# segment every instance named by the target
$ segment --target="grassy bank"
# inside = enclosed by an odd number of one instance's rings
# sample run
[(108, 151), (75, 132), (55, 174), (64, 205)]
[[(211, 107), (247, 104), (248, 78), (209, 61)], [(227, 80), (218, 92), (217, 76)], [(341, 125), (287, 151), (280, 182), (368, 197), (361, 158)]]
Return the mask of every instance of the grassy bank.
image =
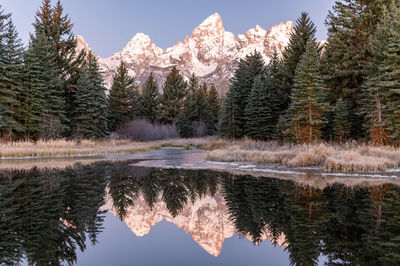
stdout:
[(390, 168), (397, 168), (400, 164), (400, 149), (388, 146), (380, 146), (380, 147), (362, 144), (357, 144), (351, 143), (340, 145), (322, 144), (286, 145), (279, 145), (273, 142), (265, 142), (245, 141), (222, 141), (214, 143), (215, 149), (210, 150), (207, 156), (208, 160), (228, 162), (248, 162), (264, 164), (281, 164), (290, 167), (306, 167), (317, 166), (331, 171), (346, 172), (384, 170)]
[(29, 157), (40, 158), (83, 156), (142, 152), (159, 149), (169, 146), (186, 148), (195, 147), (207, 150), (207, 159), (212, 161), (231, 162), (246, 162), (264, 164), (279, 164), (291, 167), (306, 167), (315, 166), (338, 172), (348, 172), (382, 170), (400, 167), (400, 149), (388, 146), (375, 146), (363, 144), (348, 143), (341, 145), (326, 144), (280, 145), (275, 142), (264, 142), (247, 140), (233, 141), (211, 138), (197, 138), (195, 139), (176, 139), (146, 142), (135, 142), (127, 140), (108, 140), (98, 141), (84, 140), (80, 142), (60, 140), (44, 142), (40, 141), (36, 143), (26, 142), (16, 142), (0, 143), (0, 158), (25, 158)]
[(75, 141), (58, 140), (50, 141), (39, 141), (35, 143), (29, 142), (12, 142), (0, 143), (0, 158), (20, 158), (31, 157), (35, 158), (56, 157), (76, 156), (99, 155), (125, 153), (130, 153), (143, 152), (151, 150), (160, 149), (165, 146), (169, 146), (187, 148), (192, 146), (201, 147), (208, 145), (210, 143), (210, 139), (203, 138), (205, 139), (176, 139), (148, 142), (135, 142), (127, 140), (106, 140), (100, 141), (84, 140), (79, 143)]

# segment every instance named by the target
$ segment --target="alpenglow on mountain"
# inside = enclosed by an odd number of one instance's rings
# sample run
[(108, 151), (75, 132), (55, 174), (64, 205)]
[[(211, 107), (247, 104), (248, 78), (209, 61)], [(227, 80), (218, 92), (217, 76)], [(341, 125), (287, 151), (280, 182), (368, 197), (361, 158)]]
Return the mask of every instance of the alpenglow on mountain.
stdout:
[[(267, 31), (258, 25), (245, 33), (235, 37), (233, 33), (225, 31), (222, 20), (219, 14), (215, 13), (202, 22), (192, 33), (181, 42), (177, 42), (174, 46), (164, 50), (152, 42), (149, 36), (138, 32), (121, 51), (108, 58), (99, 58), (99, 62), (104, 73), (104, 77), (107, 87), (111, 86), (113, 75), (118, 65), (123, 61), (127, 64), (130, 74), (135, 77), (138, 84), (142, 85), (152, 71), (161, 88), (161, 86), (167, 75), (173, 66), (177, 66), (184, 76), (189, 78), (193, 72), (200, 80), (216, 86), (220, 93), (224, 93), (228, 89), (230, 79), (240, 59), (256, 50), (262, 54), (267, 63), (275, 51), (281, 53), (283, 49), (288, 43), (290, 35), (294, 28), (294, 23), (290, 21), (274, 26)], [(79, 49), (91, 50), (82, 36), (77, 36)]]

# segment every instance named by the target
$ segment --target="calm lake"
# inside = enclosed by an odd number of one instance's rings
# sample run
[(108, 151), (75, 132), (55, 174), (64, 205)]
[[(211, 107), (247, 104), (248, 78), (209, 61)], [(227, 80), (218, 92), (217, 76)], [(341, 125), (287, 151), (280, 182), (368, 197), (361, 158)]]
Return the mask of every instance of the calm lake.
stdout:
[(238, 175), (221, 171), (154, 168), (132, 165), (132, 160), (84, 163), (57, 169), (48, 169), (0, 170), (0, 265), (7, 265), (177, 265), (400, 265), (400, 187), (394, 184), (364, 185), (347, 186), (337, 183), (320, 187), (300, 184), (290, 180), (242, 174)]

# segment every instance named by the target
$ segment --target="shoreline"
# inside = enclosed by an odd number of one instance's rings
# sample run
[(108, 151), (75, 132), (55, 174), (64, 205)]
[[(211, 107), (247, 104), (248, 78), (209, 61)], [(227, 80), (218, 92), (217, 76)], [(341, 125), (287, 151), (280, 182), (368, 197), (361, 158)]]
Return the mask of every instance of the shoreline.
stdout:
[(400, 165), (400, 149), (388, 146), (376, 146), (356, 143), (334, 144), (321, 143), (296, 145), (292, 144), (279, 144), (275, 142), (268, 142), (245, 140), (230, 141), (213, 137), (207, 138), (183, 139), (173, 139), (145, 142), (138, 142), (127, 140), (102, 140), (98, 141), (84, 140), (79, 144), (74, 141), (57, 140), (48, 142), (40, 141), (35, 144), (28, 142), (0, 143), (0, 162), (16, 160), (28, 160), (75, 159), (95, 159), (99, 157), (103, 158), (108, 156), (125, 157), (139, 153), (159, 150), (166, 147), (186, 149), (198, 148), (206, 152), (206, 160), (217, 163), (251, 163), (262, 165), (282, 166), (287, 169), (300, 168), (309, 168), (336, 173), (353, 173), (384, 172), (391, 169), (398, 169)]

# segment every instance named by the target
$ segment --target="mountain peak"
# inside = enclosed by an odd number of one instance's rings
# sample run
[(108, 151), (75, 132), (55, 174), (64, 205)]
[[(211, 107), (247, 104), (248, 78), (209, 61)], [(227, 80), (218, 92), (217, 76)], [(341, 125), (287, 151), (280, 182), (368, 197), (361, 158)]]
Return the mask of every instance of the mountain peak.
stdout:
[(205, 19), (193, 32), (191, 36), (196, 35), (200, 32), (209, 31), (217, 32), (224, 31), (224, 28), (221, 16), (217, 13), (214, 13), (214, 14)]
[(147, 35), (143, 33), (138, 33), (134, 35), (134, 36), (123, 49), (122, 52), (124, 53), (128, 53), (132, 55), (145, 53), (152, 52), (155, 54), (160, 54), (164, 51), (163, 50), (153, 43), (152, 44), (151, 38)]
[(77, 42), (77, 50), (80, 51), (90, 52), (91, 50), (90, 46), (88, 44), (83, 37), (84, 36), (79, 35), (78, 34), (75, 38)]

